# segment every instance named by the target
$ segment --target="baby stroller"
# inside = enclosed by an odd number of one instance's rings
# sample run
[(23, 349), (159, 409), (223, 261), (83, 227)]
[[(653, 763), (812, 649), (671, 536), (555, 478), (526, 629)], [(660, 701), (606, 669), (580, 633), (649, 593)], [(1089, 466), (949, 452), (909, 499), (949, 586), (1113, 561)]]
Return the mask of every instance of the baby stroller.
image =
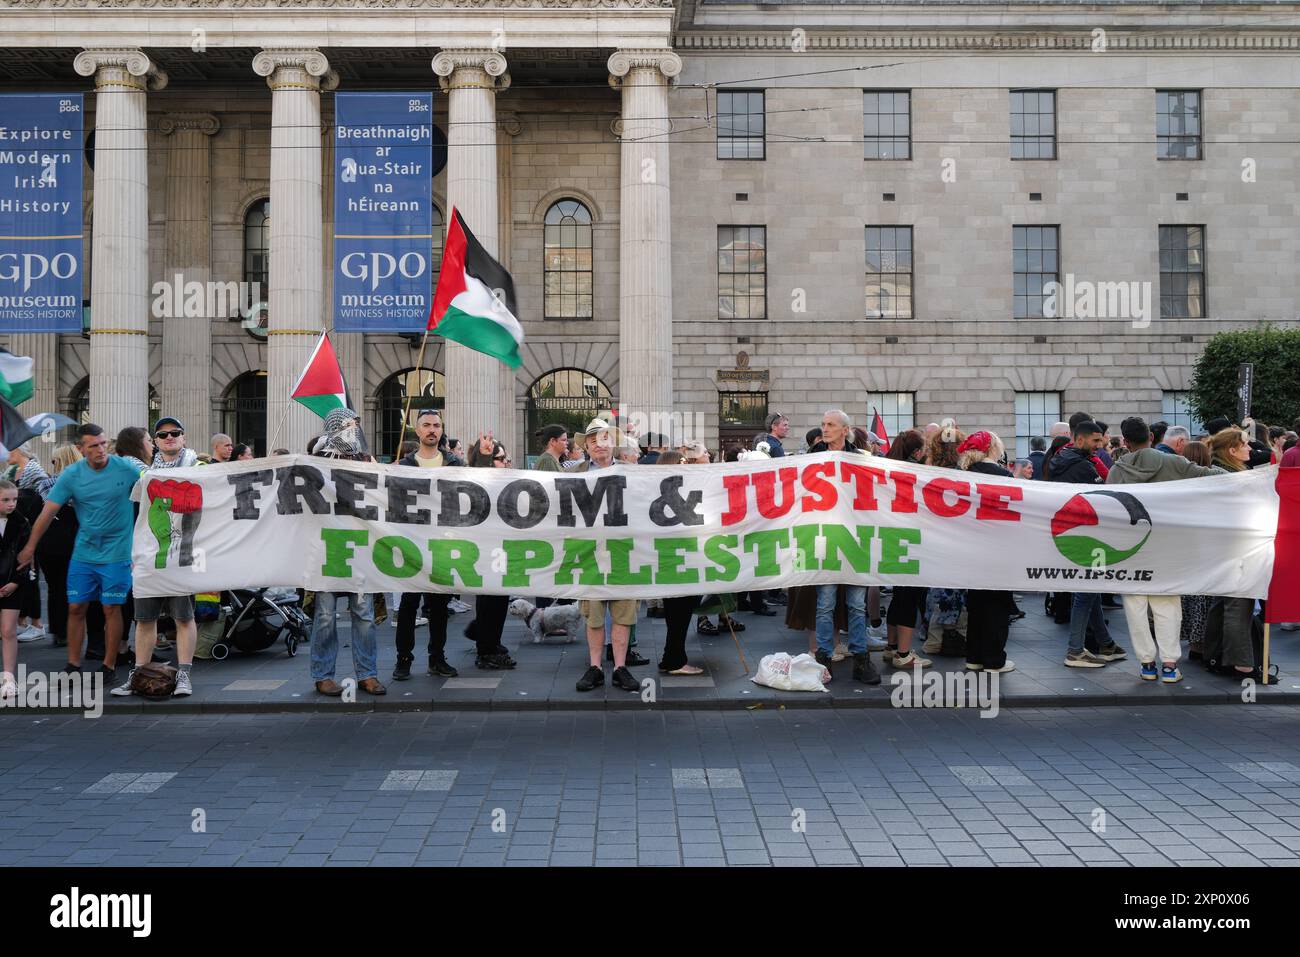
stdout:
[(301, 606), (297, 591), (291, 588), (262, 588), (258, 589), (238, 589), (221, 593), (222, 611), (225, 617), (225, 625), (222, 636), (211, 648), (211, 657), (217, 660), (226, 659), (232, 649), (245, 653), (253, 653), (267, 649), (283, 636), (288, 656), (296, 656), (299, 643), (309, 640), (309, 622)]

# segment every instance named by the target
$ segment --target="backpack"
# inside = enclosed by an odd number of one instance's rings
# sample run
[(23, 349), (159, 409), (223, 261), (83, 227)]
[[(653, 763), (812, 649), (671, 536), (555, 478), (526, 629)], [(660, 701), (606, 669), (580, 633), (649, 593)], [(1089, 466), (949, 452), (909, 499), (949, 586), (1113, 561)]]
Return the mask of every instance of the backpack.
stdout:
[[(1263, 643), (1263, 626), (1259, 617), (1251, 610), (1247, 632), (1241, 611), (1244, 606), (1232, 606), (1225, 622), (1225, 599), (1216, 598), (1209, 609), (1202, 646), (1202, 662), (1210, 673), (1234, 677), (1253, 677), (1262, 683)], [(1250, 658), (1254, 673), (1250, 675), (1237, 671), (1233, 664), (1227, 663), (1228, 659), (1240, 660), (1248, 634), (1250, 645)], [(1279, 669), (1275, 663), (1271, 663), (1269, 683), (1275, 682)]]
[(151, 662), (136, 667), (131, 675), (130, 684), (131, 690), (140, 696), (153, 700), (165, 700), (172, 696), (176, 688), (177, 669), (173, 666)]

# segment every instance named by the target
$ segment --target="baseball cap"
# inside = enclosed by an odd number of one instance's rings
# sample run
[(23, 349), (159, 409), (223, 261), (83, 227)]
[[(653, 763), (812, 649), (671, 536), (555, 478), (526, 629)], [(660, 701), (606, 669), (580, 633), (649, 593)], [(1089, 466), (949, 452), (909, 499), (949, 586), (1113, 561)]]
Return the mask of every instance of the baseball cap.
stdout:
[(174, 417), (162, 417), (154, 424), (153, 431), (155, 434), (166, 425), (170, 424), (181, 430), (182, 432), (186, 431), (182, 422), (178, 419)]

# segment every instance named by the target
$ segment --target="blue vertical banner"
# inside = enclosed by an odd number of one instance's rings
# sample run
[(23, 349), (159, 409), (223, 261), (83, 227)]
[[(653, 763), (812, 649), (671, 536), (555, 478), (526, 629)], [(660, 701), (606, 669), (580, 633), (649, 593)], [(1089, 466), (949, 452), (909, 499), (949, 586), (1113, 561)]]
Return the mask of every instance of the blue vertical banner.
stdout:
[(83, 250), (83, 94), (0, 94), (0, 333), (37, 332), (82, 332)]
[(431, 271), (432, 217), (431, 210), (433, 123), (433, 93), (339, 93), (335, 94), (334, 329), (344, 332), (422, 332), (428, 324), (434, 278)]

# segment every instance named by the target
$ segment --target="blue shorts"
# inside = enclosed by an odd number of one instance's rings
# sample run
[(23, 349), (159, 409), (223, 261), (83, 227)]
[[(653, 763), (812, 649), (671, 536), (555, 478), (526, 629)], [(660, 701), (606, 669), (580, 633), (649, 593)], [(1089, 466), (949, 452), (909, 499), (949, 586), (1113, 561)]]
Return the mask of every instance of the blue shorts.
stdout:
[(67, 594), (70, 605), (97, 601), (104, 605), (123, 605), (132, 586), (132, 565), (130, 561), (102, 564), (85, 562), (74, 559), (69, 564), (67, 575)]

